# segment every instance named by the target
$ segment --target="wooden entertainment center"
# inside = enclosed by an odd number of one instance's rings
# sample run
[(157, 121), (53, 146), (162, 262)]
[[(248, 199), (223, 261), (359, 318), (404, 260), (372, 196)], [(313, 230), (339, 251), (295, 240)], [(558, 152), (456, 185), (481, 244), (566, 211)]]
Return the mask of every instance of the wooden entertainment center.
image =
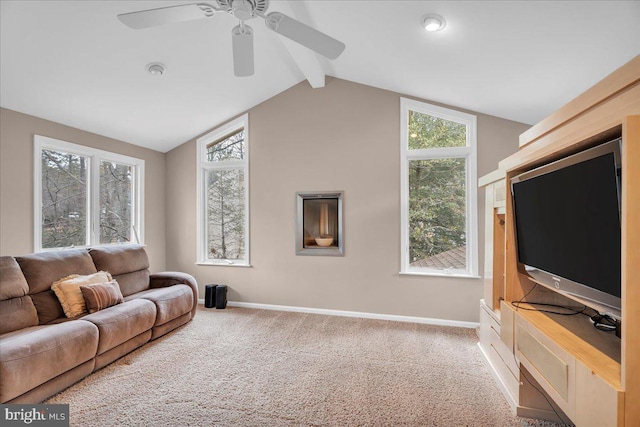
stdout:
[[(567, 425), (603, 427), (640, 427), (640, 54), (569, 103), (522, 134), (519, 141), (520, 150), (499, 163), (499, 169), (481, 178), (478, 183), (485, 191), (485, 255), (484, 296), (480, 309), (480, 347), (501, 389), (515, 412), (520, 416), (552, 420)], [(544, 313), (532, 305), (512, 303), (522, 301), (552, 303), (576, 307), (578, 303), (532, 281), (517, 260), (512, 198), (509, 183), (511, 178), (523, 172), (620, 136), (622, 140), (622, 201), (621, 205), (622, 265), (622, 335), (619, 339), (613, 333), (596, 330), (587, 315), (566, 316)]]

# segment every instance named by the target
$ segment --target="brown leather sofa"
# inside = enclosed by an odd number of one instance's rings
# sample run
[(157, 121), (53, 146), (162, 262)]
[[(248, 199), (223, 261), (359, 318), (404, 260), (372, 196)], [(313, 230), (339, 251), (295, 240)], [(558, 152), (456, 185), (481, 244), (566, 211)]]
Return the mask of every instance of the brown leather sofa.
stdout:
[[(147, 254), (141, 245), (118, 245), (83, 249), (74, 249), (39, 253), (18, 257), (0, 256), (0, 403), (38, 403), (148, 342), (167, 333), (191, 320), (196, 312), (198, 298), (196, 280), (188, 274), (173, 272), (150, 274)], [(68, 319), (50, 286), (56, 281), (71, 274), (88, 275), (100, 271), (109, 272), (118, 283), (124, 297), (124, 302), (91, 314), (86, 314)]]

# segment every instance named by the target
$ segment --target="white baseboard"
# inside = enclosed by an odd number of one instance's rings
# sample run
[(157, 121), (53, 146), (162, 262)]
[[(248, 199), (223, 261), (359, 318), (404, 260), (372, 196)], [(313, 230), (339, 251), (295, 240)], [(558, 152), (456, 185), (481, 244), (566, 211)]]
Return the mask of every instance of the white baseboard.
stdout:
[[(231, 307), (253, 308), (256, 309), (294, 312), (349, 317), (396, 321), (444, 326), (449, 326), (467, 328), (477, 328), (480, 323), (440, 319), (395, 315), (372, 313), (313, 308), (255, 303), (228, 301), (227, 305)], [(198, 299), (199, 304), (204, 304), (204, 299)]]

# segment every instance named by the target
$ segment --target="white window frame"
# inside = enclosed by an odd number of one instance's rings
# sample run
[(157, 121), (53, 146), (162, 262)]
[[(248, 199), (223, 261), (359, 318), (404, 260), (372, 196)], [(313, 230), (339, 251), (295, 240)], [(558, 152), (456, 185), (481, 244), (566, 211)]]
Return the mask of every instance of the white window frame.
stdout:
[[(197, 181), (197, 259), (196, 264), (201, 265), (250, 267), (250, 239), (249, 216), (250, 212), (249, 199), (249, 120), (248, 113), (225, 124), (197, 139), (197, 162), (198, 166)], [(244, 170), (245, 200), (245, 256), (243, 260), (229, 259), (208, 259), (207, 254), (207, 227), (206, 178), (207, 172), (214, 170), (228, 170), (231, 169)], [(244, 128), (245, 155), (243, 160), (229, 160), (217, 162), (208, 162), (206, 155), (207, 145), (235, 132)]]
[(100, 212), (99, 207), (100, 193), (99, 189), (100, 181), (100, 162), (108, 161), (132, 167), (132, 205), (133, 214), (130, 235), (132, 239), (129, 243), (144, 244), (144, 160), (39, 135), (34, 135), (34, 252), (64, 249), (63, 247), (57, 248), (42, 248), (42, 149), (64, 152), (89, 158), (87, 181), (87, 235), (85, 240), (89, 244), (77, 247), (102, 246), (117, 244), (100, 244)]
[[(477, 116), (442, 107), (401, 97), (401, 130), (400, 134), (401, 158), (401, 263), (400, 274), (478, 278), (478, 230), (477, 189), (475, 185), (477, 181)], [(409, 162), (413, 160), (427, 160), (441, 158), (464, 158), (466, 163), (466, 238), (467, 242), (466, 249), (467, 269), (448, 269), (444, 270), (429, 268), (411, 267), (409, 256)], [(429, 149), (409, 149), (409, 111), (413, 111), (427, 115), (466, 125), (466, 147), (433, 148)]]

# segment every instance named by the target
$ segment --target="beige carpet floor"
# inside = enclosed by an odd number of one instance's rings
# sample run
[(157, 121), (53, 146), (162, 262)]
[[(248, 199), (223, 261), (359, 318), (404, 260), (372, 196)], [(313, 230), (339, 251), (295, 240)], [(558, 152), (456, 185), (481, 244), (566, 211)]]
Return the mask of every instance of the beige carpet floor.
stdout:
[(46, 403), (70, 403), (70, 421), (73, 426), (447, 426), (552, 426), (556, 424), (521, 419), (514, 416), (482, 360), (474, 330), (407, 323), (228, 307), (225, 311), (201, 308), (193, 321), (171, 334), (146, 345), (49, 399)]

